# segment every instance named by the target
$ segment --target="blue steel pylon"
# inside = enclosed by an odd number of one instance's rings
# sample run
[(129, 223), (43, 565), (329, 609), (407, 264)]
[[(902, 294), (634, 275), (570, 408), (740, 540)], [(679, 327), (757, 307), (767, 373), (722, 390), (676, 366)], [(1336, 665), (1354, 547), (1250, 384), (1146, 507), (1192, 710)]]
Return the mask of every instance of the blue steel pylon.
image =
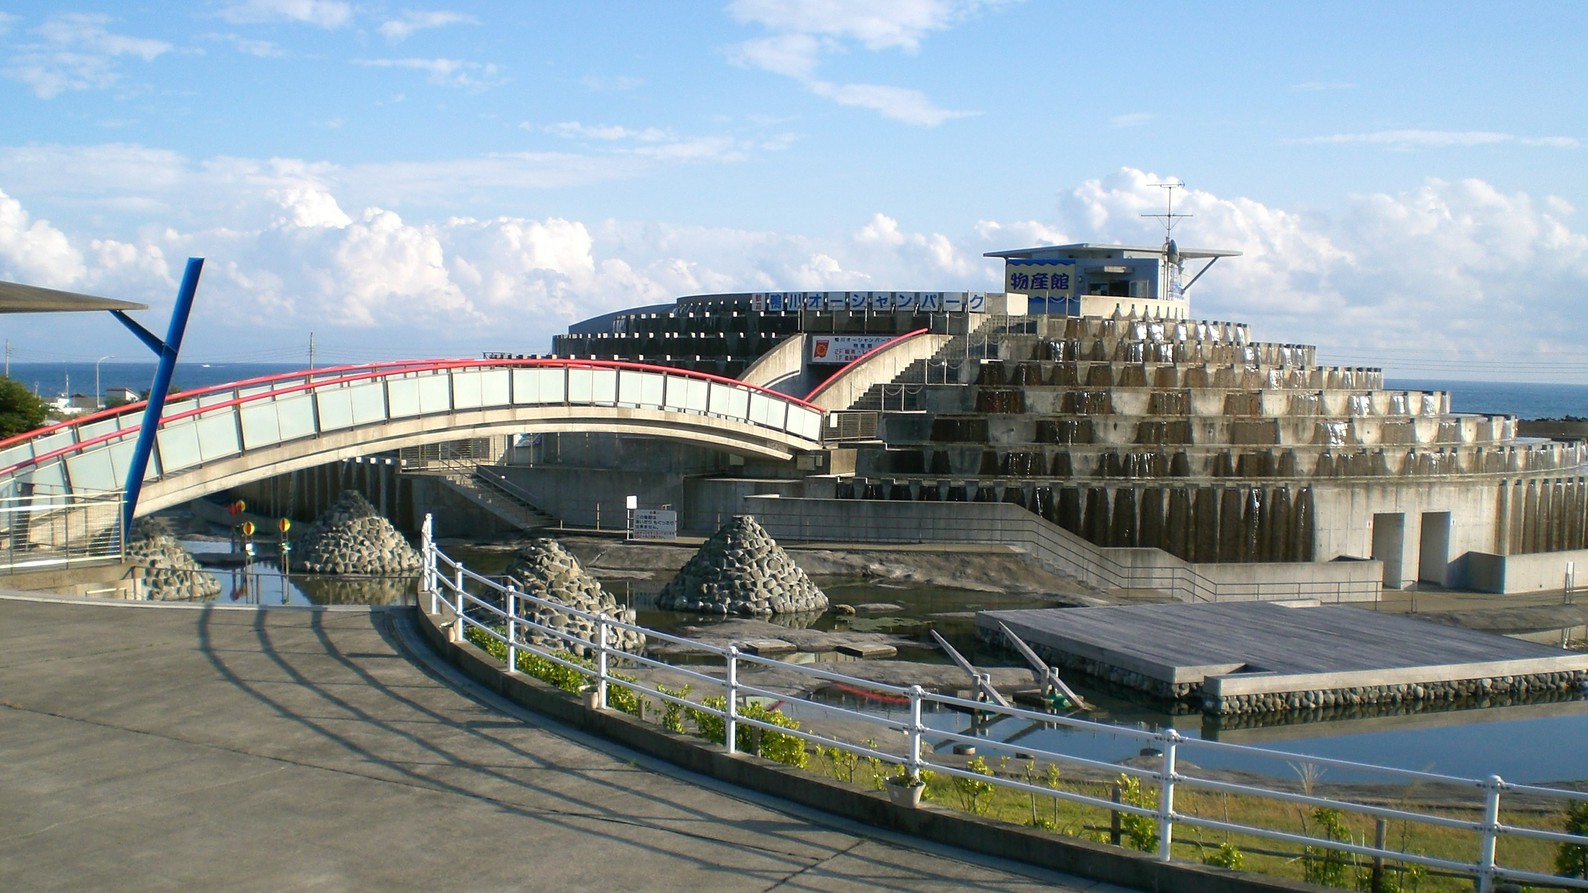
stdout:
[(189, 258), (173, 310), (166, 338), (162, 341), (122, 311), (110, 311), (115, 317), (157, 355), (158, 364), (124, 486), (122, 526), (123, 539), (130, 536), (133, 519), (172, 377), (194, 298), (204, 258)]

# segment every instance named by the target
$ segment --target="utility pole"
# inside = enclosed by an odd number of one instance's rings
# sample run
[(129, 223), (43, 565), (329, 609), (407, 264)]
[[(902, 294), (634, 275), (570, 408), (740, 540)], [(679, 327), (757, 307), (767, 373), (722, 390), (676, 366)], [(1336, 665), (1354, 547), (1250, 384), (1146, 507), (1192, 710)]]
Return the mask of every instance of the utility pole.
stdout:
[(309, 371), (313, 371), (315, 367), (315, 349), (314, 334), (311, 330), (309, 337), (308, 366)]

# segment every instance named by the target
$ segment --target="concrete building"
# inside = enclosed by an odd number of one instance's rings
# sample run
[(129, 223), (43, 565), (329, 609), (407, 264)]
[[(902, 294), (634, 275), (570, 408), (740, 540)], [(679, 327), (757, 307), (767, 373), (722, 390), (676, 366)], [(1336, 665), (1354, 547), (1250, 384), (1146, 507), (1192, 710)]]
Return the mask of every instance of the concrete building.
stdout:
[(1244, 323), (1196, 320), (1188, 291), (1215, 262), (1239, 252), (1180, 248), (1172, 240), (1157, 248), (1077, 243), (990, 253), (1006, 262), (1003, 292), (784, 292), (695, 296), (584, 321), (553, 342), (557, 354), (680, 366), (732, 376), (806, 398), (830, 411), (827, 454), (793, 469), (687, 448), (580, 435), (548, 435), (510, 451), (507, 469), (547, 513), (587, 524), (597, 502), (610, 514), (627, 497), (680, 510), (683, 529), (708, 530), (723, 515), (746, 510), (745, 497), (778, 496), (780, 504), (756, 503), (759, 511), (818, 513), (834, 539), (852, 537), (859, 516), (908, 528), (912, 505), (921, 523), (901, 538), (930, 538), (934, 503), (957, 502), (1012, 505), (1129, 564), (1177, 564), (1217, 577), (1245, 564), (1244, 580), (1340, 579), (1339, 562), (1371, 561), (1384, 588), (1419, 584), (1502, 591), (1560, 588), (1588, 542), (1588, 453), (1582, 443), (1519, 437), (1514, 417), (1451, 413), (1448, 393), (1387, 390), (1381, 369), (1319, 366), (1312, 346), (1259, 340)]

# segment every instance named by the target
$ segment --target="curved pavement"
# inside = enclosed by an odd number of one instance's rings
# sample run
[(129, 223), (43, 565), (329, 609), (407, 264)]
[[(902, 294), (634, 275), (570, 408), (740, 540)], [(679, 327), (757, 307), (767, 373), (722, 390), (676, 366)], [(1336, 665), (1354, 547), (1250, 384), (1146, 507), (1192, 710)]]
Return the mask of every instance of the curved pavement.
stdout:
[(924, 891), (1108, 890), (1105, 885), (953, 852), (918, 850), (911, 842), (679, 772), (511, 707), (450, 674), (419, 644), (408, 611), (385, 609), (266, 609), (0, 598), (0, 890), (457, 890)]

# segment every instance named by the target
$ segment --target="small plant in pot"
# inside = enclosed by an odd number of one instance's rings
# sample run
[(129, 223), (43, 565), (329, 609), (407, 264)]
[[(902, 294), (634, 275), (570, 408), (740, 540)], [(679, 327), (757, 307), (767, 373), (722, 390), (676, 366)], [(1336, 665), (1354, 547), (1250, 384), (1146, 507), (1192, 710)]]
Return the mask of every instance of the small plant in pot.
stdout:
[(919, 806), (926, 788), (925, 772), (912, 772), (908, 766), (902, 764), (897, 767), (897, 771), (888, 777), (886, 787), (890, 800), (897, 804), (915, 807)]

